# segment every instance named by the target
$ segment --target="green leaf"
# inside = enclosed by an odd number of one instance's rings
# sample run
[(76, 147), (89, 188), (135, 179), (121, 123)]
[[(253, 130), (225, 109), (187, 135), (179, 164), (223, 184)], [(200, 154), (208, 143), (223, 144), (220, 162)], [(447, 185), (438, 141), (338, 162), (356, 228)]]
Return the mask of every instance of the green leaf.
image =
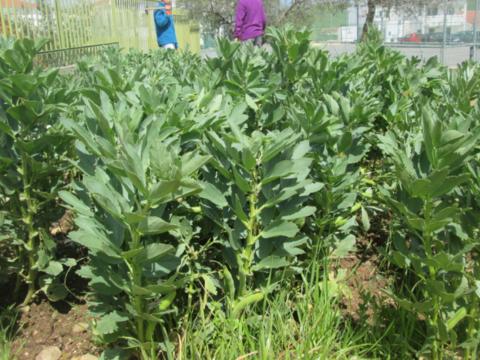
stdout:
[(297, 256), (305, 253), (305, 250), (300, 247), (302, 247), (308, 242), (308, 238), (304, 237), (297, 240), (288, 241), (283, 244), (283, 250), (289, 254), (291, 256)]
[(250, 171), (254, 168), (256, 164), (256, 160), (250, 149), (246, 148), (245, 147), (242, 151), (241, 155), (242, 157), (242, 163), (245, 168), (249, 171)]
[(262, 158), (262, 163), (265, 164), (269, 162), (273, 158), (286, 149), (289, 148), (299, 140), (300, 134), (294, 133), (292, 129), (286, 129), (280, 133), (272, 133), (271, 136), (273, 140), (264, 150)]
[(258, 109), (258, 107), (253, 98), (247, 94), (245, 96), (245, 100), (247, 104), (252, 110), (257, 111)]
[(56, 282), (51, 283), (53, 284), (46, 285), (43, 289), (44, 292), (50, 301), (55, 302), (62, 300), (66, 298), (68, 294), (67, 290), (63, 284)]
[(423, 260), (426, 265), (431, 266), (438, 272), (445, 272), (443, 271), (452, 272), (456, 272), (460, 273), (463, 272), (463, 263), (455, 260), (452, 255), (446, 253), (441, 251), (430, 258), (426, 258)]
[(321, 190), (325, 187), (325, 184), (321, 183), (311, 183), (303, 182), (306, 184), (302, 187), (304, 187), (304, 190), (301, 194), (300, 192), (300, 196), (305, 197), (303, 196), (308, 196)]
[(202, 156), (195, 152), (190, 152), (183, 155), (181, 161), (182, 166), (181, 167), (181, 173), (183, 177), (192, 175), (196, 171), (207, 163), (211, 158), (211, 156)]
[(365, 231), (369, 231), (370, 229), (370, 222), (368, 214), (363, 206), (361, 209), (361, 220), (363, 227)]
[(426, 281), (425, 279), (426, 289), (433, 298), (441, 299), (444, 303), (452, 303), (455, 299), (455, 294), (449, 293), (446, 289), (445, 284), (442, 280), (427, 279)]
[(153, 243), (155, 244), (150, 244), (146, 246), (141, 254), (136, 257), (137, 261), (144, 264), (151, 263), (155, 262), (164, 257), (175, 252), (175, 248), (171, 245), (159, 243)]
[(428, 300), (424, 302), (412, 302), (408, 300), (404, 299), (397, 298), (394, 294), (390, 294), (395, 300), (398, 305), (409, 311), (415, 311), (421, 314), (425, 314), (430, 312), (433, 306), (433, 300)]
[(218, 291), (217, 292), (217, 287), (219, 287), (214, 278), (207, 274), (203, 274), (202, 277), (204, 281), (205, 290), (209, 293), (213, 295), (217, 295)]
[(237, 195), (235, 195), (234, 200), (234, 211), (236, 215), (242, 222), (246, 223), (248, 222), (248, 218), (244, 210), (243, 209), (243, 205), (241, 201)]
[(296, 224), (289, 222), (281, 222), (279, 221), (272, 224), (265, 229), (260, 235), (264, 238), (285, 237), (292, 238), (297, 234), (299, 230)]
[[(84, 102), (86, 106), (91, 112), (95, 117), (98, 125), (102, 132), (103, 137), (107, 138), (109, 142), (114, 143), (115, 141), (113, 132), (111, 126), (111, 119), (109, 119), (109, 114), (105, 114), (102, 108), (100, 107), (92, 101), (87, 98), (84, 98)], [(110, 101), (104, 92), (100, 92), (100, 96), (102, 99), (102, 103), (106, 104), (106, 103)]]
[(311, 206), (307, 206), (291, 214), (282, 216), (282, 220), (288, 220), (286, 221), (301, 219), (305, 218), (312, 215), (316, 212), (316, 207)]
[(454, 296), (456, 299), (465, 297), (465, 296), (471, 292), (471, 289), (468, 281), (466, 277), (464, 275), (459, 285), (455, 291)]
[(122, 314), (117, 311), (114, 311), (102, 316), (99, 320), (96, 325), (96, 329), (99, 334), (103, 335), (112, 334), (119, 331), (121, 324), (129, 320), (128, 316)]
[(130, 213), (128, 212), (124, 214), (124, 218), (126, 222), (130, 225), (134, 225), (139, 223), (145, 220), (146, 216), (138, 213)]
[(303, 158), (311, 149), (310, 145), (308, 140), (303, 140), (305, 141), (302, 141), (296, 145), (292, 155), (292, 159), (294, 160)]
[(288, 54), (290, 61), (295, 62), (297, 59), (299, 52), (299, 43), (293, 43), (287, 48)]
[(172, 197), (175, 192), (180, 186), (180, 181), (176, 180), (164, 180), (166, 181), (161, 181), (153, 185), (150, 191), (149, 198), (152, 203), (156, 203), (165, 198)]
[(410, 193), (412, 196), (424, 199), (428, 198), (430, 194), (432, 187), (432, 185), (429, 179), (418, 179), (414, 180), (410, 185), (409, 183)]
[(203, 189), (198, 196), (209, 201), (221, 208), (228, 206), (228, 203), (225, 197), (221, 191), (212, 184), (208, 183), (205, 183)]
[(356, 239), (354, 235), (349, 235), (335, 245), (335, 249), (332, 255), (336, 257), (344, 257), (354, 250), (355, 249), (355, 245)]
[(76, 259), (70, 258), (68, 258), (62, 261), (63, 265), (70, 268), (76, 266), (78, 263)]
[(244, 194), (248, 193), (251, 191), (251, 187), (249, 181), (242, 176), (236, 169), (235, 166), (232, 170), (234, 175), (235, 183)]
[(83, 202), (71, 193), (64, 191), (60, 191), (59, 196), (69, 207), (71, 209), (78, 213), (80, 213), (86, 216), (92, 215), (92, 212), (90, 208)]
[(331, 95), (327, 94), (324, 95), (324, 101), (325, 99), (328, 108), (331, 114), (336, 115), (339, 113), (339, 106), (337, 102)]
[(190, 178), (186, 178), (181, 181), (180, 186), (175, 195), (176, 198), (182, 197), (185, 198), (201, 192), (203, 188), (202, 188), (201, 184), (194, 180)]
[(128, 359), (129, 356), (128, 351), (118, 348), (115, 348), (111, 349), (107, 349), (103, 351), (99, 359), (100, 360), (123, 360)]
[(274, 254), (263, 259), (252, 267), (252, 271), (258, 271), (268, 269), (276, 269), (284, 267), (289, 265), (290, 263), (285, 257), (275, 256)]
[(275, 164), (273, 168), (265, 175), (263, 180), (262, 181), (262, 185), (265, 185), (271, 182), (280, 178), (283, 178), (288, 175), (292, 173), (294, 170), (295, 163), (291, 160), (284, 160)]
[(468, 175), (461, 175), (459, 176), (455, 176), (447, 177), (442, 183), (437, 186), (432, 188), (431, 191), (431, 195), (432, 197), (436, 197), (441, 196), (447, 194), (453, 190), (456, 187), (468, 181), (469, 179)]
[(351, 132), (347, 131), (342, 135), (342, 136), (339, 141), (337, 147), (338, 152), (340, 153), (344, 153), (346, 151), (351, 147), (353, 140)]
[(431, 109), (424, 109), (423, 114), (423, 132), (425, 148), (428, 159), (431, 165), (435, 168), (437, 163), (435, 143), (435, 139), (434, 128), (439, 124), (435, 124), (430, 114)]
[(116, 245), (112, 243), (104, 233), (100, 231), (93, 225), (91, 221), (81, 221), (84, 220), (80, 218), (76, 220), (77, 225), (82, 229), (69, 234), (71, 240), (85, 247), (91, 251), (102, 252), (110, 257), (120, 259), (120, 249)]
[(143, 235), (154, 235), (164, 233), (178, 228), (178, 226), (167, 222), (160, 218), (155, 216), (149, 216), (140, 223), (138, 229)]
[(56, 261), (50, 261), (47, 267), (40, 270), (48, 274), (53, 276), (57, 276), (63, 272), (63, 268), (62, 264)]
[(144, 251), (144, 248), (142, 247), (140, 248), (134, 249), (127, 251), (121, 253), (122, 257), (126, 260), (128, 260), (136, 257)]
[(433, 217), (432, 215), (433, 220), (437, 221), (446, 220), (446, 219), (450, 220), (455, 219), (459, 215), (460, 211), (457, 207), (446, 207), (439, 211), (434, 213)]

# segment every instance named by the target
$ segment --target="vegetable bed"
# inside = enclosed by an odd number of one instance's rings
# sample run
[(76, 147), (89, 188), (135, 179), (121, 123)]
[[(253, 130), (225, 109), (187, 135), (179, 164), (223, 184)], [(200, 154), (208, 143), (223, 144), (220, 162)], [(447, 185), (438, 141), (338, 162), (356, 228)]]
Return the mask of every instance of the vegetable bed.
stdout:
[(423, 64), (382, 46), (375, 33), (352, 54), (331, 59), (326, 52), (310, 47), (308, 31), (270, 29), (267, 36), (271, 51), (218, 39), (218, 58), (204, 59), (187, 52), (106, 52), (101, 59), (81, 61), (73, 74), (33, 68), (33, 60), (44, 44), (22, 39), (0, 49), (0, 276), (3, 308), (18, 305), (25, 313), (34, 302), (89, 304), (89, 331), (103, 359), (241, 359), (315, 359), (386, 358), (477, 359), (480, 336), (479, 299), (480, 295), (479, 236), (480, 185), (479, 168), (480, 70), (477, 64), (467, 62), (452, 72), (433, 59)]

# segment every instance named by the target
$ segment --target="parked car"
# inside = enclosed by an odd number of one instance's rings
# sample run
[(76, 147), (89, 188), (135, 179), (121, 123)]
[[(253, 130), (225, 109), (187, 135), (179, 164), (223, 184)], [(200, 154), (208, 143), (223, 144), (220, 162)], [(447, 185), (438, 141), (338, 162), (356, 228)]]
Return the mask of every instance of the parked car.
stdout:
[[(446, 35), (446, 41), (448, 44), (463, 43), (469, 43), (473, 42), (473, 32), (464, 31), (460, 32), (451, 33)], [(444, 32), (436, 32), (434, 33), (430, 33), (422, 35), (423, 42), (443, 43), (444, 39)], [(479, 34), (480, 36), (480, 31)]]
[[(464, 32), (459, 32), (454, 35), (457, 35), (459, 37), (461, 42), (466, 43), (473, 43), (474, 39), (474, 32), (472, 31), (462, 31)], [(477, 31), (477, 42), (480, 42), (480, 31)]]
[(443, 42), (444, 35), (442, 34), (444, 33), (437, 32), (436, 33), (432, 33), (424, 34), (423, 37), (423, 41), (426, 42), (437, 42), (439, 43)]
[(408, 42), (417, 43), (421, 43), (422, 41), (421, 35), (416, 33), (412, 33), (404, 37), (398, 38), (399, 42)]

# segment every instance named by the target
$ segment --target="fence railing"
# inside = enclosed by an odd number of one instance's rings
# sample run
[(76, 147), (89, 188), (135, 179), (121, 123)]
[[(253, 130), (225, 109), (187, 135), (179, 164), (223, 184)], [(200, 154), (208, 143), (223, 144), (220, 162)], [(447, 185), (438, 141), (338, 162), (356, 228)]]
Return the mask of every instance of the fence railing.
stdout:
[[(157, 2), (136, 0), (0, 0), (0, 36), (8, 38), (38, 38), (43, 37), (51, 40), (45, 47), (46, 52), (62, 50), (67, 54), (80, 54), (79, 48), (87, 48), (94, 49), (106, 44), (117, 43), (122, 48), (134, 48), (145, 50), (157, 47), (153, 16), (152, 12), (146, 9), (156, 6)], [(184, 48), (188, 47), (193, 51), (200, 51), (200, 39), (198, 27), (179, 11), (175, 11), (176, 28), (180, 47)], [(74, 57), (70, 55), (65, 55), (64, 60), (69, 56)]]
[(119, 49), (119, 42), (111, 43), (78, 47), (63, 49), (43, 51), (36, 55), (35, 61), (36, 65), (43, 67), (64, 67), (75, 63), (82, 58), (92, 56), (97, 56), (109, 49), (115, 48)]

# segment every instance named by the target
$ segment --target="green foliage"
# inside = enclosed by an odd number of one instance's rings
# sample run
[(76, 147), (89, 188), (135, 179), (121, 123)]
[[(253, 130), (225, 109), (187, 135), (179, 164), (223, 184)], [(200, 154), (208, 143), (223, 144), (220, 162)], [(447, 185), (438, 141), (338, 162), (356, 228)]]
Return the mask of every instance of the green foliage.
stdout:
[[(468, 163), (472, 158), (480, 133), (477, 127), (472, 127), (472, 118), (466, 117), (452, 121), (442, 121), (426, 107), (423, 114), (421, 132), (400, 145), (398, 138), (392, 133), (380, 137), (380, 146), (386, 154), (392, 158), (398, 180), (389, 188), (382, 189), (380, 195), (407, 227), (408, 231), (396, 233), (393, 240), (395, 248), (391, 255), (393, 263), (414, 273), (418, 279), (415, 289), (412, 289), (410, 298), (405, 299), (395, 296), (399, 304), (407, 309), (425, 317), (432, 348), (427, 350), (434, 359), (441, 358), (447, 344), (456, 344), (460, 338), (460, 325), (465, 322), (472, 322), (471, 329), (478, 328), (477, 309), (478, 299), (476, 278), (468, 271), (469, 257), (473, 255), (472, 250), (480, 245), (475, 238), (476, 232), (470, 235), (462, 230), (462, 223), (467, 221), (468, 208), (462, 208), (462, 200), (458, 197), (461, 187), (467, 184), (469, 179), (466, 169)], [(472, 343), (472, 337), (464, 347), (479, 346)]]
[[(478, 166), (479, 66), (470, 62), (451, 72), (432, 60), (423, 64), (384, 47), (373, 38), (359, 46), (354, 54), (332, 58), (324, 51), (309, 47), (310, 32), (289, 28), (268, 30), (269, 50), (219, 38), (218, 57), (204, 60), (185, 52), (107, 52), (98, 60), (84, 60), (73, 74), (61, 75), (55, 70), (33, 70), (32, 57), (39, 46), (27, 40), (10, 44), (0, 52), (0, 205), (0, 279), (5, 282), (18, 273), (18, 288), (25, 277), (33, 295), (40, 287), (55, 301), (67, 292), (58, 279), (64, 269), (76, 266), (76, 261), (60, 255), (66, 243), (88, 254), (77, 274), (88, 280), (88, 303), (95, 321), (94, 336), (105, 348), (103, 360), (133, 356), (139, 358), (230, 358), (234, 356), (349, 358), (354, 356), (403, 358), (456, 356), (472, 359), (478, 357), (479, 330), (479, 269), (480, 170)], [(399, 280), (387, 289), (396, 307), (374, 310), (373, 321), (353, 327), (337, 308), (348, 287), (334, 270), (337, 262), (360, 248), (359, 256), (373, 252), (379, 260), (380, 270)], [(51, 239), (46, 229), (56, 219), (61, 205), (75, 213), (75, 227), (66, 240)], [(380, 317), (388, 311), (393, 321)], [(221, 352), (230, 345), (233, 352)]]
[[(272, 359), (283, 357), (287, 359), (307, 358), (326, 359), (349, 359), (353, 357), (365, 358), (367, 354), (376, 352), (376, 348), (363, 341), (364, 330), (355, 329), (351, 323), (344, 321), (336, 303), (339, 294), (333, 291), (323, 274), (306, 272), (297, 286), (281, 290), (273, 297), (259, 306), (248, 307), (238, 318), (233, 319), (216, 310), (215, 306), (206, 314), (192, 314), (191, 319), (184, 327), (184, 333), (179, 348), (183, 350), (174, 353), (177, 359), (236, 359), (247, 354), (255, 358)], [(209, 303), (215, 304), (215, 299), (208, 299)]]
[(60, 127), (58, 121), (59, 115), (74, 98), (72, 92), (57, 83), (58, 69), (44, 72), (33, 69), (33, 58), (44, 43), (35, 43), (29, 40), (21, 40), (0, 52), (0, 173), (0, 226), (3, 232), (0, 237), (1, 245), (7, 244), (8, 249), (4, 252), (7, 261), (2, 263), (2, 275), (4, 279), (15, 273), (17, 285), (15, 290), (17, 294), (24, 279), (28, 286), (28, 291), (24, 301), (25, 305), (32, 299), (39, 287), (52, 299), (62, 297), (66, 292), (61, 283), (56, 280), (67, 263), (55, 260), (56, 244), (47, 232), (51, 215), (47, 210), (55, 201), (57, 192), (64, 186), (69, 167), (66, 157), (70, 149), (71, 139)]
[(77, 215), (76, 222), (79, 229), (70, 235), (71, 239), (89, 250), (90, 260), (80, 271), (80, 275), (88, 279), (92, 290), (93, 314), (100, 316), (96, 326), (96, 334), (106, 343), (113, 343), (120, 339), (127, 339), (129, 347), (138, 348), (145, 358), (147, 353), (154, 354), (158, 351), (154, 340), (156, 331), (163, 325), (162, 316), (173, 310), (170, 305), (175, 297), (175, 293), (187, 280), (178, 274), (177, 270), (187, 242), (192, 238), (192, 227), (184, 217), (175, 215), (175, 204), (181, 204), (187, 197), (199, 192), (202, 188), (194, 173), (210, 159), (194, 151), (180, 153), (178, 139), (159, 121), (152, 119), (143, 120), (140, 106), (131, 106), (124, 99), (112, 103), (105, 93), (100, 93), (101, 103), (97, 104), (89, 99), (84, 99), (86, 111), (78, 121), (65, 120), (64, 124), (77, 138), (78, 167), (83, 173), (82, 182), (75, 185), (77, 195), (64, 192), (60, 196)]
[(12, 341), (16, 333), (16, 323), (18, 316), (16, 309), (12, 306), (1, 310), (0, 315), (0, 359), (5, 360), (16, 359), (16, 355), (12, 348)]
[(243, 133), (240, 128), (247, 117), (230, 117), (231, 134), (219, 135), (213, 132), (206, 133), (205, 143), (206, 151), (212, 156), (212, 167), (204, 171), (203, 177), (206, 184), (200, 196), (207, 201), (204, 205), (204, 212), (225, 232), (224, 247), (230, 270), (234, 270), (237, 282), (232, 301), (237, 298), (240, 303), (251, 287), (255, 273), (263, 273), (290, 265), (297, 256), (304, 253), (303, 248), (309, 239), (301, 231), (305, 218), (315, 213), (315, 207), (306, 205), (309, 195), (319, 190), (321, 186), (309, 179), (312, 160), (307, 155), (310, 150), (309, 141), (299, 141), (299, 136), (289, 129), (264, 134), (255, 131), (249, 136)]

